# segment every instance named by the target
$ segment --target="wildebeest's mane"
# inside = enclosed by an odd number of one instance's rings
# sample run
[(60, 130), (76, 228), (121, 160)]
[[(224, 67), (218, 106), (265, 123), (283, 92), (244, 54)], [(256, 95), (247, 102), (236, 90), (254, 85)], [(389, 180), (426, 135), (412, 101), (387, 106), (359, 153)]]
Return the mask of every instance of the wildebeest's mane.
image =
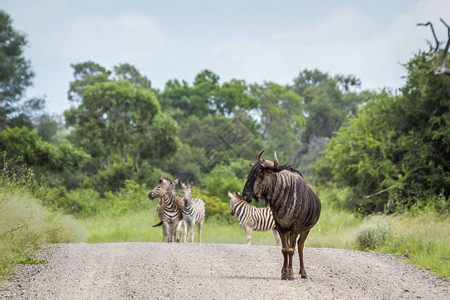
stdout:
[(270, 168), (271, 170), (275, 172), (279, 172), (282, 171), (287, 170), (291, 172), (299, 174), (303, 179), (303, 175), (297, 170), (292, 167), (288, 164), (274, 168)]

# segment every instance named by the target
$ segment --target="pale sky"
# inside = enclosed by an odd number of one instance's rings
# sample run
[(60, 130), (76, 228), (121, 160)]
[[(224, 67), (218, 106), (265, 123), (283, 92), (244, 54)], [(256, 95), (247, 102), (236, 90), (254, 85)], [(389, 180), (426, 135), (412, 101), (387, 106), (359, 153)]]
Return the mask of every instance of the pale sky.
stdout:
[(30, 61), (34, 72), (33, 86), (27, 90), (27, 97), (44, 96), (47, 101), (47, 111), (51, 113), (61, 113), (71, 105), (67, 99), (68, 83), (74, 79), (71, 64), (93, 61), (109, 69), (121, 63), (130, 63), (151, 80), (153, 86), (162, 90), (169, 79), (185, 80), (191, 85), (196, 75), (206, 68), (220, 76), (221, 83), (232, 79), (243, 79), (248, 83), (262, 83), (270, 80), (281, 85), (290, 84), (302, 69), (318, 69), (331, 75), (341, 74), (348, 75), (352, 74), (360, 78), (364, 89), (398, 88), (403, 85), (405, 72), (402, 64), (407, 62), (419, 49), (428, 50), (427, 40), (433, 41), (430, 29), (416, 26), (419, 22), (433, 21), (439, 39), (443, 41), (447, 38), (446, 28), (439, 21), (440, 16), (450, 24), (450, 0), (403, 0), (363, 1), (356, 0), (316, 1), (292, 0), (280, 1), (254, 0), (200, 1), (178, 0), (145, 1), (129, 0), (0, 0), (0, 8), (11, 16), (14, 28), (26, 34), (28, 43), (24, 56)]

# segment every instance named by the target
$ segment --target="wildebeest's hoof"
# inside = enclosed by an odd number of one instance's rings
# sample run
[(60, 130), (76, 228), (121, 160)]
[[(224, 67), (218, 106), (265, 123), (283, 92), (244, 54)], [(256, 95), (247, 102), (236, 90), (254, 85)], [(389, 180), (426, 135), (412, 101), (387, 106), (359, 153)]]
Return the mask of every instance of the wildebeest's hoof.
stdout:
[(294, 277), (289, 277), (288, 280), (294, 280)]
[(307, 275), (301, 275), (302, 280), (303, 279), (307, 279), (308, 278)]
[(281, 280), (286, 280), (289, 278), (286, 276), (281, 276)]

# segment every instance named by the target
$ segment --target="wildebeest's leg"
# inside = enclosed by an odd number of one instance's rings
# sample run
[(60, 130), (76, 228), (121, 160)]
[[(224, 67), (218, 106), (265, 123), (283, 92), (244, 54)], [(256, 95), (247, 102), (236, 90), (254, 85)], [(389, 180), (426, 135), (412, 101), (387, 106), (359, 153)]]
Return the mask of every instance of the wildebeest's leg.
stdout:
[(301, 233), (298, 242), (298, 249), (300, 264), (300, 270), (299, 274), (301, 274), (301, 278), (307, 278), (307, 274), (304, 266), (303, 255), (303, 250), (305, 241), (309, 233), (309, 230), (306, 231)]
[(299, 233), (299, 232), (295, 230), (288, 233), (289, 235), (288, 244), (289, 246), (287, 250), (288, 254), (288, 269), (287, 267), (288, 280), (292, 280), (294, 279), (292, 263), (293, 261), (293, 256), (295, 249), (295, 247), (296, 239)]
[(247, 244), (250, 245), (251, 243), (251, 237), (252, 231), (252, 227), (251, 227), (247, 225), (245, 225), (244, 228), (246, 234)]
[(282, 247), (281, 251), (283, 255), (284, 260), (283, 262), (283, 266), (281, 272), (281, 278), (282, 280), (286, 280), (288, 279), (287, 272), (288, 257), (288, 253), (287, 249), (288, 249), (287, 237), (287, 233), (281, 232), (279, 229), (278, 231), (282, 243)]

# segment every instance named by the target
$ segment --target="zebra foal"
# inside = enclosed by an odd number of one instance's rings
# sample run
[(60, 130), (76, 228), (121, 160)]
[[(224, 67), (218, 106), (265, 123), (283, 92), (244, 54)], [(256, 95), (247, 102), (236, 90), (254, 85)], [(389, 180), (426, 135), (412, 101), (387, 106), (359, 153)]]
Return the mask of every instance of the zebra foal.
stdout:
[(188, 238), (188, 235), (190, 235), (191, 242), (194, 242), (195, 224), (198, 224), (198, 233), (199, 241), (201, 244), (201, 237), (203, 224), (205, 216), (205, 205), (204, 201), (198, 198), (192, 198), (191, 191), (193, 184), (188, 182), (185, 184), (181, 182), (184, 193), (183, 203), (182, 218), (185, 228), (184, 242), (187, 242)]
[(240, 225), (245, 231), (247, 240), (247, 244), (251, 245), (251, 235), (253, 230), (260, 231), (267, 231), (272, 229), (276, 244), (279, 245), (280, 239), (277, 231), (275, 228), (275, 222), (269, 207), (262, 208), (258, 208), (250, 205), (250, 204), (243, 200), (239, 192), (231, 193), (229, 190), (228, 195), (230, 199), (230, 211), (232, 216), (236, 215)]

